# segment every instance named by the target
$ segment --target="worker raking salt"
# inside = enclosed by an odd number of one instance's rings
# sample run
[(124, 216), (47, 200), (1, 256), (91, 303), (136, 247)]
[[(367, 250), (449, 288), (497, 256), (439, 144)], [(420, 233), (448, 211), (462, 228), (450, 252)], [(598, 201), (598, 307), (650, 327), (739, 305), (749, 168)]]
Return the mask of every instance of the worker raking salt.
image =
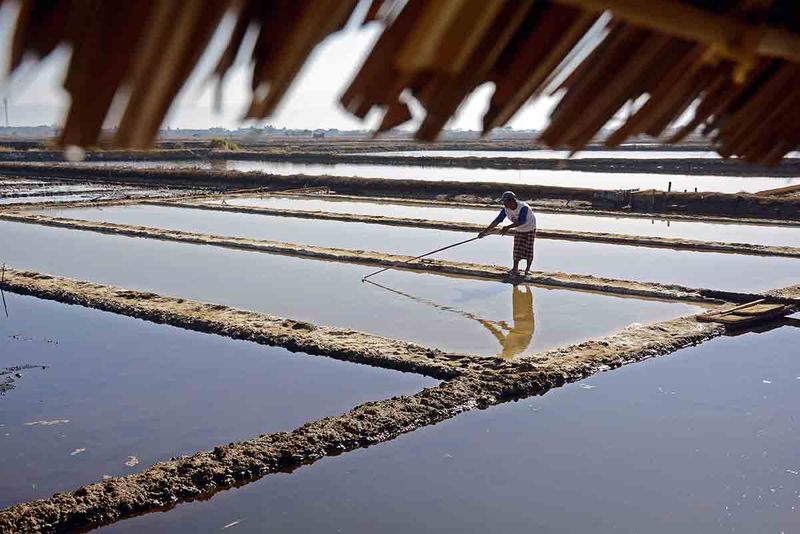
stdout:
[(501, 234), (505, 235), (509, 230), (514, 229), (513, 266), (509, 273), (512, 278), (517, 278), (519, 274), (518, 270), (520, 260), (526, 260), (524, 275), (528, 276), (533, 259), (536, 224), (536, 217), (528, 204), (517, 199), (515, 194), (509, 190), (502, 194), (501, 200), (504, 206), (500, 213), (486, 229), (479, 233), (478, 237), (482, 238), (489, 234), (499, 224), (507, 217), (512, 223), (501, 228)]

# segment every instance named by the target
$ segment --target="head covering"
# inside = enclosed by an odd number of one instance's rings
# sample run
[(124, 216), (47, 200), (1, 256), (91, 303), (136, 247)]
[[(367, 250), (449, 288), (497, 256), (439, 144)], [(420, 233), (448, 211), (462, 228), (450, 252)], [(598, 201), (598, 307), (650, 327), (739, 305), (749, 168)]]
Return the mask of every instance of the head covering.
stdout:
[(516, 195), (511, 191), (506, 191), (502, 193), (501, 200), (502, 202), (506, 202), (508, 200), (516, 200)]

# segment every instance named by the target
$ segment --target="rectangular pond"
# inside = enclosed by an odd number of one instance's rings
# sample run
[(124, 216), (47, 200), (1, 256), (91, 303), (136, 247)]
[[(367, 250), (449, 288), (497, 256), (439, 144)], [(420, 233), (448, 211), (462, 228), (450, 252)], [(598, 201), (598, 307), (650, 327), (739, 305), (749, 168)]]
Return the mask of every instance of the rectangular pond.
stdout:
[[(249, 238), (353, 249), (371, 250), (415, 256), (467, 239), (470, 233), (347, 222), (306, 219), (142, 205), (58, 210), (48, 210), (42, 213), (80, 219)], [(539, 239), (535, 246), (534, 269), (592, 275), (622, 279), (679, 284), (685, 286), (744, 291), (757, 291), (792, 285), (800, 282), (800, 258), (765, 257), (651, 248), (599, 243)], [(438, 254), (432, 258), (487, 264), (511, 265), (513, 239), (495, 235)]]
[(100, 532), (126, 533), (209, 532), (229, 527), (231, 533), (254, 534), (268, 530), (287, 534), (335, 530), (355, 534), (378, 532), (454, 533), (517, 532), (642, 532), (660, 534), (683, 532), (797, 532), (800, 501), (800, 461), (797, 454), (800, 426), (796, 408), (800, 402), (800, 360), (791, 348), (800, 343), (800, 328), (786, 328), (772, 332), (717, 340), (670, 355), (602, 374), (527, 400), (468, 413), (432, 427), (423, 428), (383, 444), (323, 460), (289, 474), (271, 475), (241, 488), (220, 493), (207, 500), (183, 504), (166, 513), (153, 513), (112, 525)]
[[(674, 220), (668, 218), (648, 219), (637, 217), (625, 217), (599, 216), (563, 213), (539, 212), (535, 210), (538, 228), (551, 229), (690, 239), (700, 240), (800, 247), (800, 226), (752, 225), (725, 223), (714, 223)], [(235, 206), (372, 215), (403, 218), (417, 218), (433, 220), (467, 222), (486, 225), (499, 211), (499, 206), (485, 209), (410, 205), (401, 203), (343, 200), (327, 197), (315, 198), (311, 197), (291, 198), (276, 196), (258, 196), (254, 197), (231, 197), (224, 200), (225, 204)], [(222, 204), (223, 200), (214, 199), (203, 202), (212, 205)]]
[(5, 293), (10, 318), (0, 317), (0, 369), (31, 364), (14, 377), (14, 388), (0, 398), (0, 507), (47, 496), (112, 476), (131, 474), (160, 461), (268, 433), (291, 430), (311, 420), (344, 413), (362, 402), (415, 393), (437, 381), (416, 375), (358, 365), (185, 330), (90, 309)]
[(697, 307), (684, 304), (616, 297), (584, 292), (538, 288), (513, 288), (510, 284), (391, 270), (374, 280), (382, 286), (361, 282), (362, 277), (376, 268), (213, 247), (94, 233), (18, 223), (0, 222), (0, 260), (15, 268), (31, 270), (221, 304), (323, 324), (346, 327), (456, 352), (512, 357), (602, 336), (622, 329), (631, 324), (655, 322), (699, 311)]
[[(728, 193), (754, 192), (800, 184), (800, 177), (756, 177), (700, 176), (657, 174), (601, 172), (585, 172), (561, 170), (521, 169), (487, 169), (370, 164), (312, 164), (266, 161), (227, 160), (202, 161), (191, 160), (183, 161), (105, 162), (109, 165), (143, 168), (198, 168), (225, 171), (257, 172), (284, 175), (296, 174), (439, 181), (476, 182), (492, 182), (514, 184), (528, 184), (599, 189), (645, 189), (668, 190), (668, 183), (672, 181), (672, 191), (708, 191)], [(90, 162), (86, 165), (98, 165), (98, 162)]]

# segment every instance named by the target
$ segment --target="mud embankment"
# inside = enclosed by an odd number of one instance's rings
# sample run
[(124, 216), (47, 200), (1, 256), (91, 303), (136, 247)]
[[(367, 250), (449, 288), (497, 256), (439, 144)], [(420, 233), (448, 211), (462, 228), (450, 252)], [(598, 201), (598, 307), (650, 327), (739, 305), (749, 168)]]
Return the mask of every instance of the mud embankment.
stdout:
[[(312, 422), (293, 431), (270, 434), (159, 463), (139, 473), (85, 486), (71, 492), (59, 493), (47, 499), (12, 506), (0, 511), (0, 532), (60, 532), (97, 526), (137, 514), (173, 506), (183, 501), (210, 497), (216, 492), (253, 481), (271, 473), (290, 471), (323, 458), (392, 439), (404, 433), (445, 420), (465, 411), (544, 393), (550, 389), (620, 365), (672, 352), (723, 334), (722, 326), (699, 323), (689, 316), (653, 325), (630, 328), (616, 335), (541, 354), (535, 357), (514, 362), (490, 358), (480, 367), (463, 366), (461, 358), (447, 359), (440, 352), (428, 357), (451, 369), (449, 381), (411, 396), (366, 403), (345, 414)], [(6, 289), (163, 322), (170, 317), (173, 324), (195, 329), (211, 326), (216, 334), (229, 335), (261, 327), (261, 322), (288, 321), (225, 307), (137, 292), (34, 273), (12, 271), (5, 284)], [(368, 360), (374, 353), (371, 346), (361, 356)], [(297, 335), (294, 328), (285, 324), (288, 336)], [(365, 351), (364, 347), (352, 346), (352, 351)], [(326, 327), (310, 325), (314, 332)]]
[[(501, 281), (507, 281), (507, 268), (501, 266), (428, 259), (407, 263), (412, 257), (372, 251), (354, 250), (196, 233), (139, 226), (127, 225), (9, 212), (0, 212), (0, 220), (65, 228), (69, 229), (203, 245), (323, 260), (387, 267), (401, 267), (407, 270)], [(589, 275), (533, 271), (520, 282), (542, 286), (668, 300), (674, 300), (716, 304), (724, 301), (735, 302), (748, 302), (764, 296), (757, 293), (744, 293), (683, 287), (679, 285), (604, 278)]]
[(257, 151), (215, 151), (209, 154), (209, 159), (265, 161), (291, 163), (333, 165), (340, 164), (409, 166), (482, 169), (542, 170), (554, 170), (588, 172), (690, 175), (773, 177), (788, 177), (800, 175), (800, 159), (787, 159), (772, 167), (755, 165), (729, 159), (713, 158), (600, 158), (586, 157), (578, 159), (539, 158), (529, 157), (445, 156), (386, 156), (370, 154), (292, 153), (272, 153)]
[(504, 189), (512, 189), (522, 198), (541, 200), (547, 199), (582, 202), (594, 209), (661, 214), (679, 213), (703, 215), (773, 219), (800, 220), (800, 198), (763, 197), (753, 194), (698, 193), (661, 192), (652, 190), (636, 192), (536, 185), (477, 182), (435, 181), (356, 177), (291, 175), (273, 175), (256, 172), (245, 172), (192, 169), (137, 169), (121, 167), (73, 167), (60, 165), (10, 163), (0, 163), (0, 174), (16, 176), (46, 176), (116, 181), (132, 184), (241, 188), (250, 187), (281, 189), (298, 189), (306, 187), (326, 187), (343, 194), (378, 196), (392, 196), (444, 200), (467, 196), (494, 200)]
[[(238, 160), (327, 165), (348, 164), (363, 165), (419, 166), (424, 167), (515, 170), (548, 170), (575, 171), (591, 173), (621, 173), (755, 177), (792, 177), (800, 175), (800, 158), (786, 159), (774, 166), (761, 166), (730, 159), (714, 158), (622, 158), (585, 157), (576, 159), (522, 157), (381, 155), (370, 153), (366, 154), (323, 151), (307, 151), (300, 147), (296, 149), (274, 148), (263, 150), (217, 150), (206, 148), (157, 150), (147, 151), (90, 151), (85, 153), (83, 161), (94, 162), (178, 161)], [(38, 150), (34, 151), (0, 151), (0, 162), (69, 162), (62, 151)]]
[[(158, 160), (166, 161), (204, 159), (208, 157), (209, 149), (196, 148), (198, 149), (179, 149), (132, 151), (123, 150), (95, 151), (90, 150), (84, 153), (83, 161), (94, 162), (110, 161), (127, 162)], [(28, 161), (33, 162), (69, 162), (63, 150), (12, 150), (10, 151), (0, 151), (0, 162)]]
[[(535, 237), (543, 239), (606, 243), (645, 247), (765, 256), (795, 257), (800, 258), (800, 248), (761, 245), (742, 243), (713, 242), (678, 238), (651, 237), (619, 234), (549, 229), (538, 229)], [(484, 229), (485, 225), (464, 222), (442, 221), (422, 219), (314, 211), (309, 211), (181, 202), (157, 201), (146, 201), (145, 204), (211, 211), (241, 213), (282, 217), (362, 223), (477, 233)], [(514, 234), (513, 229), (508, 235)]]

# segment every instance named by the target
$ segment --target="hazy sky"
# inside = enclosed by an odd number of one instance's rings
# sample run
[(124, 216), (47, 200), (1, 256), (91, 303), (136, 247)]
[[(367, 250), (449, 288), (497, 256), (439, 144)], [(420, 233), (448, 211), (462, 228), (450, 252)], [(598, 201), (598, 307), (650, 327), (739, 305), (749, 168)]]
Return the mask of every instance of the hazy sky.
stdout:
[[(375, 126), (375, 117), (363, 123), (345, 112), (338, 103), (339, 97), (355, 74), (379, 33), (379, 26), (373, 23), (366, 27), (350, 27), (324, 41), (310, 57), (276, 114), (265, 122), (277, 127), (302, 128), (332, 128), (349, 129)], [(230, 30), (232, 20), (226, 20), (189, 83), (173, 106), (164, 126), (191, 128), (206, 128), (214, 126), (236, 127), (248, 101), (249, 67), (243, 63), (231, 70), (226, 80), (222, 113), (213, 111), (213, 89), (211, 84), (203, 83), (225, 43), (225, 33)], [(10, 81), (4, 78), (0, 93), (9, 97), (10, 125), (34, 125), (58, 123), (68, 103), (68, 97), (61, 87), (65, 63), (69, 56), (69, 49), (57, 51), (43, 62), (30, 65)], [(479, 129), (481, 116), (493, 88), (482, 85), (462, 107), (458, 115), (450, 124), (451, 128)], [(0, 44), (2, 50), (1, 63), (5, 74), (12, 25), (17, 7), (4, 1), (0, 13)], [(538, 128), (544, 124), (548, 103), (526, 107), (510, 124), (516, 128)]]

